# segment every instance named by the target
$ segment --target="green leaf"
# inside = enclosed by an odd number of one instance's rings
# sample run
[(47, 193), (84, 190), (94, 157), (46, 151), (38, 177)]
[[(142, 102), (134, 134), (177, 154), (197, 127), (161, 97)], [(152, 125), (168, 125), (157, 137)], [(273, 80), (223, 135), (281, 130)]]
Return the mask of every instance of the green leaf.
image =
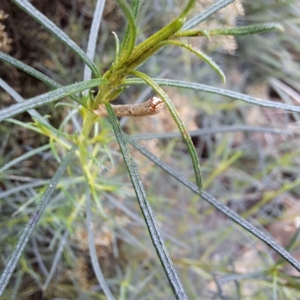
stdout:
[[(238, 126), (232, 125), (234, 126), (229, 126), (215, 127), (195, 130), (189, 131), (190, 137), (199, 136), (211, 135), (220, 133), (251, 132), (259, 132), (264, 133), (277, 134), (282, 135), (280, 134), (288, 135), (292, 136), (294, 134), (290, 131), (277, 128), (258, 127), (254, 126), (236, 125)], [(132, 135), (131, 138), (135, 140), (141, 140), (162, 139), (166, 139), (173, 138), (182, 136), (180, 132), (166, 132), (162, 133), (156, 133), (140, 134)]]
[[(287, 251), (292, 250), (293, 246), (294, 246), (295, 249), (295, 246), (299, 245), (299, 239), (298, 237), (300, 232), (300, 228), (299, 226), (290, 240), (287, 246), (286, 245), (286, 249)], [(282, 265), (284, 261), (282, 257), (280, 257), (276, 263), (276, 265), (274, 266), (278, 267)]]
[[(300, 112), (300, 106), (288, 105), (283, 103), (272, 101), (265, 100), (257, 98), (247, 95), (232, 91), (214, 87), (201, 84), (197, 83), (192, 83), (181, 81), (166, 79), (153, 79), (158, 85), (163, 86), (170, 86), (175, 87), (195, 90), (200, 91), (216, 94), (243, 101), (252, 104), (258, 105), (263, 107), (267, 107), (286, 110), (296, 112)], [(126, 85), (139, 84), (144, 84), (143, 80), (135, 79), (125, 79), (122, 84)]]
[(5, 120), (7, 121), (5, 122), (9, 122), (17, 125), (23, 128), (25, 128), (34, 132), (36, 132), (40, 134), (42, 134), (42, 130), (39, 128), (38, 128), (31, 123), (27, 123), (14, 119), (9, 118)]
[(196, 3), (196, 0), (189, 0), (189, 1), (183, 11), (178, 18), (178, 19), (182, 19), (186, 20), (185, 19), (194, 7)]
[(284, 30), (282, 26), (282, 25), (274, 23), (266, 23), (264, 24), (257, 24), (248, 26), (244, 26), (231, 28), (224, 28), (218, 29), (206, 30), (209, 36), (220, 35), (243, 36), (242, 35), (254, 34), (266, 32), (274, 30), (278, 30), (282, 31)]
[(138, 19), (139, 12), (141, 3), (141, 0), (133, 0), (132, 3), (131, 8), (132, 6), (132, 10), (135, 18), (135, 23), (137, 23)]
[(20, 192), (24, 192), (29, 189), (40, 187), (42, 188), (44, 186), (49, 183), (50, 180), (35, 180), (31, 182), (23, 184), (18, 184), (18, 186), (14, 186), (9, 188), (4, 191), (0, 191), (0, 199), (6, 198), (7, 197), (13, 194), (17, 194), (16, 195)]
[[(0, 60), (1, 60), (19, 69), (36, 78), (53, 88), (57, 88), (62, 87), (62, 85), (53, 80), (49, 77), (31, 67), (24, 63), (0, 51)], [(85, 106), (85, 105), (81, 99), (73, 95), (74, 96), (71, 96), (72, 99), (80, 104)]]
[(118, 120), (110, 104), (106, 102), (105, 106), (109, 116), (110, 121), (113, 127), (114, 132), (118, 142), (133, 186), (135, 191), (138, 202), (146, 223), (153, 244), (161, 262), (165, 272), (176, 298), (179, 299), (187, 299), (187, 298), (179, 280), (175, 270), (173, 266), (166, 248), (152, 210), (150, 205), (146, 197), (146, 194), (135, 163), (131, 155), (129, 148), (125, 139)]
[(227, 6), (231, 3), (235, 1), (236, 0), (221, 0), (208, 8), (208, 9), (196, 16), (187, 22), (186, 22), (182, 28), (182, 30), (187, 30), (192, 28), (204, 21), (214, 14), (218, 11)]
[(154, 34), (144, 41), (135, 47), (132, 54), (126, 63), (126, 67), (129, 71), (135, 68), (136, 66), (145, 61), (154, 54), (153, 51), (154, 47), (157, 52), (159, 49), (157, 46), (158, 43), (167, 39), (179, 30), (183, 26), (185, 19), (187, 15), (195, 4), (195, 0), (189, 0), (187, 5), (180, 16), (179, 16), (173, 21)]
[[(125, 0), (117, 0), (118, 3), (124, 13), (128, 23), (124, 39), (122, 44), (121, 51), (120, 60), (120, 64), (127, 61), (128, 58), (131, 54), (135, 45), (136, 37), (136, 19), (133, 12), (130, 7)], [(135, 8), (138, 9), (138, 5), (136, 8), (136, 4), (135, 1), (131, 4), (135, 5)]]
[(38, 71), (24, 63), (12, 57), (11, 56), (0, 51), (0, 60), (9, 64), (19, 69), (36, 78), (45, 83), (49, 86), (53, 88), (57, 88), (61, 86), (61, 85), (42, 73)]
[(4, 109), (0, 111), (0, 122), (17, 114), (43, 105), (47, 103), (53, 102), (62, 98), (87, 89), (97, 86), (101, 84), (106, 84), (107, 80), (100, 78), (94, 79), (88, 81), (84, 81), (77, 83), (51, 91), (42, 95), (32, 98), (21, 103), (16, 104)]
[(68, 229), (66, 229), (64, 233), (62, 235), (58, 234), (61, 236), (57, 236), (57, 238), (59, 241), (56, 252), (54, 258), (51, 263), (51, 267), (45, 279), (44, 283), (42, 287), (42, 290), (46, 291), (50, 283), (53, 278), (57, 273), (57, 269), (59, 266), (61, 260), (60, 259), (62, 255), (64, 248), (68, 242), (70, 234)]
[[(105, 0), (97, 0), (97, 2), (95, 10), (93, 16), (93, 18), (89, 35), (88, 43), (87, 48), (87, 56), (92, 62), (94, 59), (95, 52), (100, 26), (100, 25), (102, 18), (103, 11), (105, 3)], [(85, 65), (84, 70), (84, 80), (88, 80), (92, 78), (92, 76), (91, 69), (86, 66), (88, 65)]]
[(98, 69), (95, 64), (91, 61), (85, 52), (67, 35), (51, 21), (44, 15), (33, 6), (29, 1), (19, 0), (12, 0), (14, 3), (31, 16), (39, 23), (55, 36), (57, 38), (66, 45), (88, 65), (95, 75), (95, 76), (100, 77), (101, 75)]
[[(121, 48), (123, 53), (128, 46), (128, 45), (130, 41), (131, 28), (129, 22), (128, 22), (124, 38), (122, 44)], [(131, 8), (132, 6), (132, 10), (134, 17), (134, 23), (135, 29), (137, 23), (140, 6), (140, 0), (133, 0), (132, 3)], [(132, 52), (131, 50), (130, 54)], [(135, 44), (135, 41), (134, 42)]]
[(50, 148), (53, 156), (59, 164), (60, 162), (61, 164), (61, 161), (58, 153), (55, 147), (55, 142), (53, 138), (51, 137), (50, 136), (49, 142)]
[(120, 86), (116, 88), (110, 91), (111, 92), (107, 95), (106, 100), (109, 101), (114, 100), (124, 91), (129, 87), (127, 86)]
[(261, 33), (270, 31), (274, 30), (278, 30), (283, 31), (283, 27), (279, 24), (273, 23), (266, 23), (262, 24), (257, 24), (253, 25), (236, 27), (232, 28), (223, 28), (199, 30), (189, 30), (181, 31), (173, 35), (177, 38), (182, 37), (193, 37), (204, 36), (209, 39), (211, 35), (212, 36), (225, 35), (236, 36), (240, 36), (244, 35)]
[(46, 150), (47, 150), (50, 148), (49, 144), (47, 144), (32, 150), (12, 160), (6, 164), (2, 167), (0, 169), (0, 173), (1, 173), (7, 170), (17, 164), (18, 164), (24, 160), (29, 158), (34, 155)]
[(119, 39), (117, 35), (113, 30), (112, 32), (113, 34), (115, 39), (116, 51), (115, 56), (114, 65), (117, 65), (119, 61), (120, 51), (120, 44)]
[[(10, 95), (16, 102), (20, 103), (25, 101), (16, 91), (16, 90), (9, 86), (5, 81), (0, 78), (0, 87)], [(28, 110), (29, 114), (34, 118), (41, 120), (41, 122), (45, 123), (49, 123), (47, 119), (42, 117), (36, 110)]]
[(22, 253), (26, 246), (32, 233), (44, 211), (51, 199), (52, 195), (56, 189), (57, 185), (64, 173), (76, 149), (76, 145), (74, 145), (70, 151), (62, 161), (62, 163), (57, 170), (50, 182), (41, 199), (40, 204), (36, 208), (33, 213), (23, 231), (18, 241), (18, 243), (15, 249), (7, 263), (5, 268), (1, 276), (0, 281), (0, 296), (2, 295), (13, 273)]
[(264, 242), (300, 272), (300, 263), (293, 257), (281, 246), (270, 237), (234, 212), (223, 204), (218, 201), (205, 191), (200, 192), (197, 186), (189, 181), (188, 180), (147, 150), (142, 146), (128, 136), (125, 136), (126, 141), (127, 141), (134, 147), (154, 163), (192, 191), (200, 196), (204, 200), (221, 212), (248, 232), (255, 236), (260, 240)]
[(101, 163), (100, 161), (89, 152), (87, 152), (88, 157), (90, 158), (93, 163), (103, 170), (108, 171), (109, 171), (107, 167), (102, 164)]
[(195, 54), (201, 59), (203, 60), (211, 66), (218, 74), (221, 78), (224, 84), (226, 82), (226, 78), (225, 75), (219, 66), (208, 56), (199, 50), (198, 50), (187, 44), (176, 40), (169, 40), (167, 41), (162, 42), (159, 44), (168, 44), (178, 46), (182, 48), (184, 48)]
[[(32, 109), (31, 109), (27, 112), (31, 115), (32, 119), (38, 121), (36, 125), (38, 127), (44, 127), (51, 131), (54, 136), (63, 136), (63, 135), (67, 137), (67, 135), (53, 127), (48, 121), (46, 118), (41, 116), (36, 110)], [(25, 101), (19, 94), (4, 81), (0, 78), (0, 86), (14, 99), (19, 103), (24, 103)], [(31, 130), (38, 131), (34, 126), (31, 126), (27, 123), (21, 123), (20, 121), (19, 126), (20, 126), (24, 128), (26, 127)], [(7, 121), (13, 122), (13, 120), (11, 119), (7, 119)]]
[(149, 77), (143, 73), (136, 71), (132, 71), (132, 74), (142, 79), (143, 80), (156, 91), (165, 103), (169, 110), (173, 118), (176, 123), (184, 141), (188, 149), (193, 165), (195, 175), (197, 184), (199, 188), (199, 192), (203, 188), (202, 178), (199, 161), (197, 153), (191, 138), (187, 129), (185, 125), (181, 119), (174, 105), (165, 92)]
[(174, 34), (173, 37), (173, 38), (190, 37), (196, 37), (203, 36), (210, 40), (207, 29), (196, 29), (194, 30), (190, 30), (180, 31)]
[(88, 237), (88, 243), (89, 251), (91, 259), (92, 266), (95, 273), (97, 279), (105, 295), (108, 300), (113, 300), (115, 299), (110, 290), (106, 282), (99, 264), (99, 262), (95, 245), (95, 243), (93, 231), (93, 223), (92, 219), (91, 202), (90, 195), (88, 185), (86, 185), (86, 218)]

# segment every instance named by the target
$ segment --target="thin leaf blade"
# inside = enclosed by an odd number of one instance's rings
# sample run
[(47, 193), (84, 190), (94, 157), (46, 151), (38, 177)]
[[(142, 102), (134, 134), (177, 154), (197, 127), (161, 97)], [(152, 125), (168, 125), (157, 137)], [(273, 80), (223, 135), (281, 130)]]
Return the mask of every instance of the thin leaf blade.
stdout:
[(67, 86), (59, 88), (55, 90), (36, 97), (30, 99), (20, 103), (12, 105), (11, 106), (0, 111), (0, 122), (6, 119), (28, 110), (44, 105), (44, 104), (53, 102), (62, 98), (66, 96), (69, 96), (76, 93), (102, 84), (106, 84), (107, 80), (100, 78), (96, 78), (98, 79), (93, 79), (88, 81), (84, 81)]
[(196, 179), (200, 192), (203, 186), (202, 176), (198, 156), (190, 135), (185, 125), (181, 119), (174, 105), (165, 92), (149, 77), (145, 74), (138, 71), (133, 71), (132, 74), (142, 79), (143, 80), (156, 91), (163, 100), (168, 108), (174, 120), (175, 121), (184, 141), (188, 149), (192, 162)]
[(252, 34), (262, 33), (275, 30), (283, 31), (284, 30), (282, 26), (282, 25), (275, 23), (266, 23), (262, 24), (256, 24), (247, 26), (243, 26), (231, 28), (223, 28), (217, 29), (207, 30), (207, 34), (210, 36), (219, 35), (240, 36)]
[(36, 78), (45, 83), (49, 86), (53, 88), (57, 88), (61, 86), (60, 84), (53, 80), (49, 77), (33, 68), (7, 54), (0, 51), (0, 60), (13, 66), (19, 69)]
[(119, 123), (116, 117), (110, 104), (106, 103), (106, 108), (118, 142), (133, 186), (142, 212), (147, 225), (148, 230), (152, 240), (153, 244), (161, 262), (167, 277), (174, 293), (177, 299), (187, 299), (187, 298), (179, 280), (163, 241), (161, 234), (150, 205), (146, 197), (146, 194), (136, 166), (132, 157), (128, 146), (125, 140)]
[(226, 78), (225, 75), (221, 69), (211, 58), (201, 51), (197, 49), (196, 49), (190, 45), (187, 44), (176, 40), (169, 40), (165, 42), (162, 43), (164, 44), (168, 44), (181, 47), (186, 49), (198, 56), (199, 58), (203, 60), (212, 67), (212, 69), (216, 71), (217, 73), (221, 78), (224, 84), (226, 82)]
[[(193, 83), (175, 80), (165, 79), (155, 79), (154, 77), (153, 81), (155, 81), (158, 85), (163, 86), (168, 86), (189, 89), (211, 93), (220, 95), (239, 100), (248, 103), (265, 107), (273, 108), (296, 112), (300, 112), (300, 106), (289, 105), (287, 104), (256, 98), (251, 96), (236, 92), (210, 86), (197, 83)], [(145, 84), (143, 80), (137, 79), (125, 79), (122, 84), (126, 85), (135, 84)]]
[(221, 0), (208, 8), (208, 9), (196, 16), (187, 22), (186, 22), (182, 28), (182, 30), (187, 30), (192, 28), (209, 18), (210, 16), (214, 14), (218, 11), (235, 1), (236, 0)]
[(99, 262), (96, 249), (94, 236), (93, 229), (92, 213), (91, 206), (91, 202), (89, 190), (88, 185), (86, 185), (86, 218), (88, 237), (88, 245), (91, 259), (92, 265), (93, 268), (98, 281), (104, 293), (108, 300), (113, 300), (115, 299), (110, 290), (106, 282), (102, 271)]
[(200, 196), (204, 200), (221, 212), (233, 221), (250, 233), (268, 245), (295, 268), (300, 272), (300, 263), (293, 257), (281, 246), (269, 236), (254, 226), (249, 222), (241, 217), (236, 213), (226, 206), (218, 201), (208, 193), (204, 191), (199, 192), (198, 187), (192, 183), (158, 158), (134, 140), (127, 136), (125, 136), (126, 141), (129, 143), (140, 152), (150, 160), (158, 166), (187, 187), (192, 191)]
[[(124, 13), (128, 22), (126, 31), (124, 39), (121, 47), (120, 62), (121, 63), (126, 62), (128, 58), (131, 54), (135, 45), (136, 37), (136, 18), (133, 11), (127, 3), (126, 1), (122, 0), (117, 0), (119, 5)], [(132, 3), (137, 10), (140, 7), (135, 5), (139, 4), (139, 0), (136, 4), (135, 1)]]
[[(44, 74), (35, 69), (20, 61), (0, 51), (0, 60), (13, 66), (36, 78), (49, 86), (54, 89), (57, 88), (62, 87), (62, 85), (52, 79)], [(83, 105), (85, 104), (77, 97), (73, 95), (73, 96), (70, 97), (75, 101)]]
[[(100, 24), (102, 19), (103, 9), (104, 11), (105, 0), (97, 0), (97, 2), (93, 17), (92, 23), (89, 35), (88, 43), (87, 48), (87, 55), (90, 60), (93, 61), (94, 59), (95, 52), (98, 35), (99, 34)], [(84, 80), (88, 80), (92, 78), (92, 70), (86, 65), (85, 64), (84, 71)]]
[(6, 267), (2, 273), (0, 280), (0, 296), (2, 295), (8, 283), (21, 256), (21, 255), (25, 248), (33, 231), (37, 224), (43, 212), (50, 201), (52, 195), (56, 189), (56, 187), (64, 173), (76, 149), (76, 145), (74, 145), (63, 160), (61, 164), (52, 178), (46, 190), (41, 199), (40, 204), (36, 208), (29, 220), (22, 233), (19, 239), (18, 243), (7, 264)]
[(98, 69), (95, 64), (91, 61), (85, 52), (66, 34), (51, 21), (43, 14), (32, 5), (29, 1), (19, 0), (11, 0), (18, 6), (32, 17), (39, 23), (66, 45), (78, 56), (86, 63), (97, 77), (100, 77), (101, 75)]

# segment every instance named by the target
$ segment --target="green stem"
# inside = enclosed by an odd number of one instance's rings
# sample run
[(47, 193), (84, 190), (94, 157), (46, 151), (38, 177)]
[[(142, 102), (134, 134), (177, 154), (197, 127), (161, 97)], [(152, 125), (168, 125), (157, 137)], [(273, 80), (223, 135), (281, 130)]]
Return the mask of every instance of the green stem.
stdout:
[(98, 116), (93, 113), (92, 111), (88, 111), (84, 118), (83, 127), (81, 134), (78, 139), (78, 144), (80, 155), (80, 160), (82, 168), (85, 174), (85, 168), (87, 165), (87, 158), (88, 160), (87, 151), (87, 146), (88, 142), (89, 134)]

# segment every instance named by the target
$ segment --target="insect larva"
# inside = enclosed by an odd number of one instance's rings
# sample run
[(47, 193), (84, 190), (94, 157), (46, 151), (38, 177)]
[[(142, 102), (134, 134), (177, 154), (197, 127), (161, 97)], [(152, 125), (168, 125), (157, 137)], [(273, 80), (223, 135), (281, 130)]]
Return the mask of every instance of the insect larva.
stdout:
[[(158, 97), (152, 97), (147, 101), (143, 103), (139, 104), (134, 104), (116, 105), (112, 105), (112, 107), (117, 117), (128, 116), (137, 117), (142, 116), (153, 115), (157, 114), (162, 110), (163, 106), (163, 101)], [(108, 115), (104, 105), (102, 104), (101, 106), (100, 104), (98, 109), (93, 111), (96, 114), (100, 116), (104, 117)]]

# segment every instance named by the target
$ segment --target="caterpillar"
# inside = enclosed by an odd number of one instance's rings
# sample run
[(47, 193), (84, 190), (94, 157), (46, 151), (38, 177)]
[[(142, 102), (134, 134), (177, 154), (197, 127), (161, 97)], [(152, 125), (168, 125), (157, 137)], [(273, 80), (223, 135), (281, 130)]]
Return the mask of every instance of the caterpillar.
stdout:
[[(112, 105), (112, 107), (117, 117), (128, 116), (137, 117), (142, 116), (153, 115), (157, 114), (162, 110), (163, 106), (163, 101), (158, 97), (152, 97), (147, 101), (143, 103), (139, 104), (134, 104), (116, 105)], [(98, 109), (93, 111), (96, 114), (102, 117), (104, 117), (108, 115), (104, 105), (100, 104)]]

